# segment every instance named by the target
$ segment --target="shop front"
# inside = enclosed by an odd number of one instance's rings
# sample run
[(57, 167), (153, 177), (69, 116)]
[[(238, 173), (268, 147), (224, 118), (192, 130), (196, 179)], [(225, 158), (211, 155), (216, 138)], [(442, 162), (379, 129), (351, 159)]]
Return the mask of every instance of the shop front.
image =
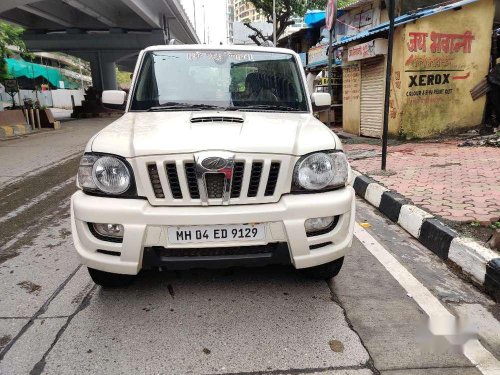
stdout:
[[(330, 126), (342, 126), (342, 112), (343, 108), (342, 99), (342, 79), (341, 56), (342, 49), (335, 50), (334, 61), (330, 74), (328, 71), (328, 44), (320, 44), (309, 49), (308, 54), (308, 61), (307, 68), (308, 76), (313, 76), (314, 80), (312, 88), (312, 92), (329, 92), (330, 84), (332, 88), (332, 104), (329, 110), (322, 111), (317, 114), (319, 120)], [(329, 79), (332, 82), (329, 84)]]
[(358, 135), (373, 137), (379, 137), (382, 133), (384, 99), (385, 81), (385, 72), (387, 48), (387, 39), (376, 39), (360, 44), (348, 46), (344, 58), (346, 62), (343, 66), (343, 91), (344, 117), (343, 126), (345, 130)]
[[(413, 16), (419, 18), (406, 22), (396, 19), (389, 107), (389, 134), (394, 137), (413, 138), (422, 138), (460, 131), (481, 125), (485, 106), (485, 97), (474, 100), (469, 92), (488, 74), (494, 9), (494, 0), (476, 0), (451, 4), (449, 10)], [(382, 134), (384, 104), (386, 55), (387, 51), (387, 29), (381, 27), (371, 35), (367, 35), (359, 42), (347, 42), (343, 57), (343, 130), (352, 134), (380, 138)]]
[(449, 11), (425, 18), (397, 29), (395, 36), (396, 41), (391, 89), (389, 133), (406, 138), (424, 138), (452, 132), (459, 132), (482, 124), (485, 106), (485, 97), (474, 100), (471, 95), (471, 90), (488, 74), (490, 61), (491, 39), (495, 4), (493, 0), (480, 0), (455, 11)]

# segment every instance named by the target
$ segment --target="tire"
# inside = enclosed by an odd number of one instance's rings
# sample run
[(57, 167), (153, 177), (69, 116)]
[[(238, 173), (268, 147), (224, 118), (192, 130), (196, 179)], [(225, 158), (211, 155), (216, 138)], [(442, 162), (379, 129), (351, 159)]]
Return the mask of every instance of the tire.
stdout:
[(119, 274), (111, 273), (98, 270), (92, 268), (88, 268), (88, 271), (91, 277), (95, 284), (99, 285), (105, 288), (118, 288), (126, 286), (130, 284), (135, 280), (135, 276), (131, 275)]
[(343, 257), (334, 261), (314, 267), (308, 268), (305, 270), (309, 276), (309, 277), (320, 280), (327, 280), (333, 278), (338, 275), (343, 265), (344, 257)]

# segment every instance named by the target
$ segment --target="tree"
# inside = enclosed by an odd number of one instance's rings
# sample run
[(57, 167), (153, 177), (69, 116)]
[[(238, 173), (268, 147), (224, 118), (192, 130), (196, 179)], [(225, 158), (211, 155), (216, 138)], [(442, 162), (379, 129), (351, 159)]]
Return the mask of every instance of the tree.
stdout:
[[(303, 17), (308, 9), (326, 9), (327, 0), (276, 0), (276, 41), (281, 36), (287, 27), (294, 24), (294, 21), (290, 19), (294, 16)], [(257, 10), (262, 12), (265, 16), (268, 23), (273, 23), (273, 0), (249, 0), (249, 2), (253, 4)], [(250, 22), (244, 22), (245, 26), (252, 30), (254, 34), (248, 37), (258, 45), (262, 45), (262, 44), (273, 40), (273, 34), (269, 35), (270, 36), (263, 35), (262, 31), (250, 24)], [(338, 6), (339, 8), (347, 5), (356, 0), (338, 0)]]
[(5, 58), (9, 55), (8, 46), (13, 46), (18, 47), (21, 52), (22, 53), (26, 52), (26, 47), (24, 41), (20, 38), (24, 30), (22, 28), (0, 21), (0, 79), (8, 78), (7, 65)]
[(130, 86), (132, 80), (131, 77), (132, 72), (123, 71), (116, 67), (116, 80), (119, 86), (123, 86), (128, 87)]

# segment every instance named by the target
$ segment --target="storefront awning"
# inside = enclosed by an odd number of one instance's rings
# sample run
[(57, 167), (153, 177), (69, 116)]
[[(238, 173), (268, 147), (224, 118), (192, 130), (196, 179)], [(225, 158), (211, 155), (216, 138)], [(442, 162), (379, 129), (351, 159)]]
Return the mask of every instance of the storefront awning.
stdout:
[(320, 27), (324, 25), (325, 25), (325, 16), (326, 12), (323, 10), (307, 10), (307, 11), (304, 17), (304, 22), (310, 27)]
[[(308, 26), (309, 27), (321, 27), (325, 25), (326, 21), (326, 11), (324, 10), (307, 10), (307, 11), (304, 17), (304, 21)], [(337, 17), (339, 17), (343, 15), (345, 11), (341, 10), (337, 10)]]
[[(403, 25), (407, 23), (415, 21), (419, 19), (450, 10), (459, 8), (465, 5), (479, 1), (477, 0), (462, 0), (457, 2), (449, 4), (426, 9), (419, 10), (395, 18), (395, 27)], [(348, 44), (355, 41), (361, 41), (369, 40), (376, 36), (386, 33), (389, 29), (389, 22), (387, 21), (372, 28), (361, 32), (352, 36), (345, 36), (335, 43), (331, 44), (334, 49)]]

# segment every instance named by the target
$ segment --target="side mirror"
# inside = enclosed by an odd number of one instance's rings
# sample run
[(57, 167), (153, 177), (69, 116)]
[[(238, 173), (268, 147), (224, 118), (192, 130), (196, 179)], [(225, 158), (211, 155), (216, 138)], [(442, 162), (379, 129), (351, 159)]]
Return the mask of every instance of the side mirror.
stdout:
[(118, 105), (122, 105), (125, 103), (126, 97), (126, 92), (121, 90), (107, 90), (102, 92), (102, 103), (105, 104)]
[(331, 95), (328, 93), (313, 93), (311, 96), (311, 101), (313, 106), (313, 110), (314, 112), (326, 110), (330, 108), (331, 104)]

